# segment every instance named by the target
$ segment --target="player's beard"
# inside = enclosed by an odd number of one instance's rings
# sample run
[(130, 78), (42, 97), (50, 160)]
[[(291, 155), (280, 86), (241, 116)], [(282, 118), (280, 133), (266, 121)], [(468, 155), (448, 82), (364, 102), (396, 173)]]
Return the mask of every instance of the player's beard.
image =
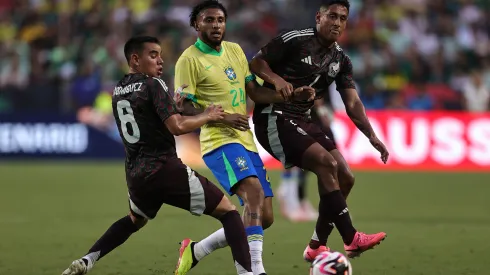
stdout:
[(211, 39), (210, 34), (209, 36), (206, 32), (203, 37), (205, 43), (211, 45), (215, 47), (218, 46), (220, 46), (225, 37), (226, 32), (224, 31), (221, 35), (220, 39), (219, 41)]

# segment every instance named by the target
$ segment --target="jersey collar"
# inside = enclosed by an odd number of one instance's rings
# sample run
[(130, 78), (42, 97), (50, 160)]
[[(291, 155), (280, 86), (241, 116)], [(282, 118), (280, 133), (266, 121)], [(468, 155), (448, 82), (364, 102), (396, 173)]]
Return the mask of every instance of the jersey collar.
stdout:
[(202, 52), (206, 54), (214, 55), (217, 56), (221, 56), (221, 55), (223, 52), (223, 47), (222, 45), (219, 52), (209, 46), (201, 40), (198, 38), (194, 45)]

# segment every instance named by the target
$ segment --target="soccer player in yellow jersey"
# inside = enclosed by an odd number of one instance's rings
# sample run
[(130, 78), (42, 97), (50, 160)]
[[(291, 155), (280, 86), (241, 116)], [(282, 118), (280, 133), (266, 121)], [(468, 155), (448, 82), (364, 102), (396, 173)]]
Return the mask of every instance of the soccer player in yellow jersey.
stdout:
[[(249, 128), (246, 103), (247, 95), (257, 103), (283, 102), (292, 98), (302, 100), (313, 100), (314, 88), (302, 87), (284, 94), (258, 85), (249, 69), (248, 62), (239, 44), (223, 41), (227, 16), (226, 9), (217, 1), (207, 0), (195, 6), (190, 16), (190, 25), (198, 32), (197, 42), (185, 50), (177, 62), (175, 70), (175, 86), (188, 85), (182, 93), (188, 101), (184, 101), (184, 113), (191, 114), (201, 110), (212, 103), (221, 105), (227, 114), (221, 123), (207, 124), (201, 128), (200, 140), (203, 159), (223, 187), (230, 195), (237, 194), (244, 208), (243, 221), (248, 238), (254, 275), (265, 275), (262, 258), (263, 231), (273, 223), (272, 199), (273, 193), (267, 177), (265, 168), (258, 154), (253, 138), (253, 134)], [(227, 243), (223, 228), (198, 243), (186, 238), (181, 244), (180, 255), (175, 274), (184, 275), (204, 257), (219, 248), (225, 247)]]

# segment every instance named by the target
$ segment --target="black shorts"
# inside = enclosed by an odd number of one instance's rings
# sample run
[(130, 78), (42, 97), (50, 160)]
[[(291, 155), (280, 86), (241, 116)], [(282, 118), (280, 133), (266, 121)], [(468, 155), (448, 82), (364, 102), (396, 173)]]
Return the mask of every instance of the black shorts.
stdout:
[(195, 215), (210, 214), (214, 211), (221, 201), (224, 195), (213, 183), (182, 163), (180, 159), (176, 158), (174, 160), (168, 161), (159, 169), (150, 175), (142, 176), (127, 176), (130, 209), (133, 214), (149, 219), (154, 219), (163, 204), (171, 205), (188, 211)]
[(273, 113), (269, 114), (262, 114), (254, 119), (254, 127), (256, 138), (264, 149), (283, 164), (286, 169), (295, 166), (302, 167), (301, 162), (304, 153), (313, 143), (318, 143), (328, 151), (331, 151), (337, 148), (334, 140), (325, 133), (321, 128), (318, 123), (301, 119), (290, 118), (280, 114)]
[(311, 116), (312, 123), (317, 124), (320, 128), (334, 143), (336, 142), (335, 137), (331, 128), (332, 127), (324, 126), (319, 117), (317, 113), (313, 110), (312, 109)]

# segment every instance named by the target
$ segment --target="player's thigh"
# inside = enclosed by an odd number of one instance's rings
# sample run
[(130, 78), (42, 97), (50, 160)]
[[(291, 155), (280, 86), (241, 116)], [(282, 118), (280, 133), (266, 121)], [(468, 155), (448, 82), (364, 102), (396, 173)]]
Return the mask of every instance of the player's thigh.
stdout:
[(211, 214), (221, 202), (224, 195), (217, 187), (206, 178), (200, 175), (196, 172), (182, 163), (179, 159), (169, 161), (168, 163), (147, 179), (148, 191), (145, 200), (151, 207), (145, 209), (147, 213), (151, 213), (154, 217), (162, 205), (166, 204), (186, 210), (194, 215)]
[(231, 195), (235, 194), (239, 185), (243, 183), (251, 182), (255, 184), (259, 184), (257, 177), (257, 173), (248, 152), (243, 145), (236, 143), (231, 143), (220, 147), (204, 156), (203, 159), (207, 166), (218, 180), (221, 186)]
[(287, 118), (281, 115), (273, 114), (269, 114), (268, 116), (262, 115), (255, 125), (255, 131), (257, 139), (261, 144), (271, 155), (282, 163), (286, 169), (295, 166), (302, 167), (302, 160), (304, 152), (316, 141), (303, 130), (301, 124), (303, 124), (301, 120), (298, 120)]
[(270, 179), (264, 164), (258, 153), (249, 151), (249, 157), (251, 160), (255, 169), (257, 177), (261, 185), (264, 195), (265, 198), (271, 197), (275, 196), (274, 195), (271, 185)]

